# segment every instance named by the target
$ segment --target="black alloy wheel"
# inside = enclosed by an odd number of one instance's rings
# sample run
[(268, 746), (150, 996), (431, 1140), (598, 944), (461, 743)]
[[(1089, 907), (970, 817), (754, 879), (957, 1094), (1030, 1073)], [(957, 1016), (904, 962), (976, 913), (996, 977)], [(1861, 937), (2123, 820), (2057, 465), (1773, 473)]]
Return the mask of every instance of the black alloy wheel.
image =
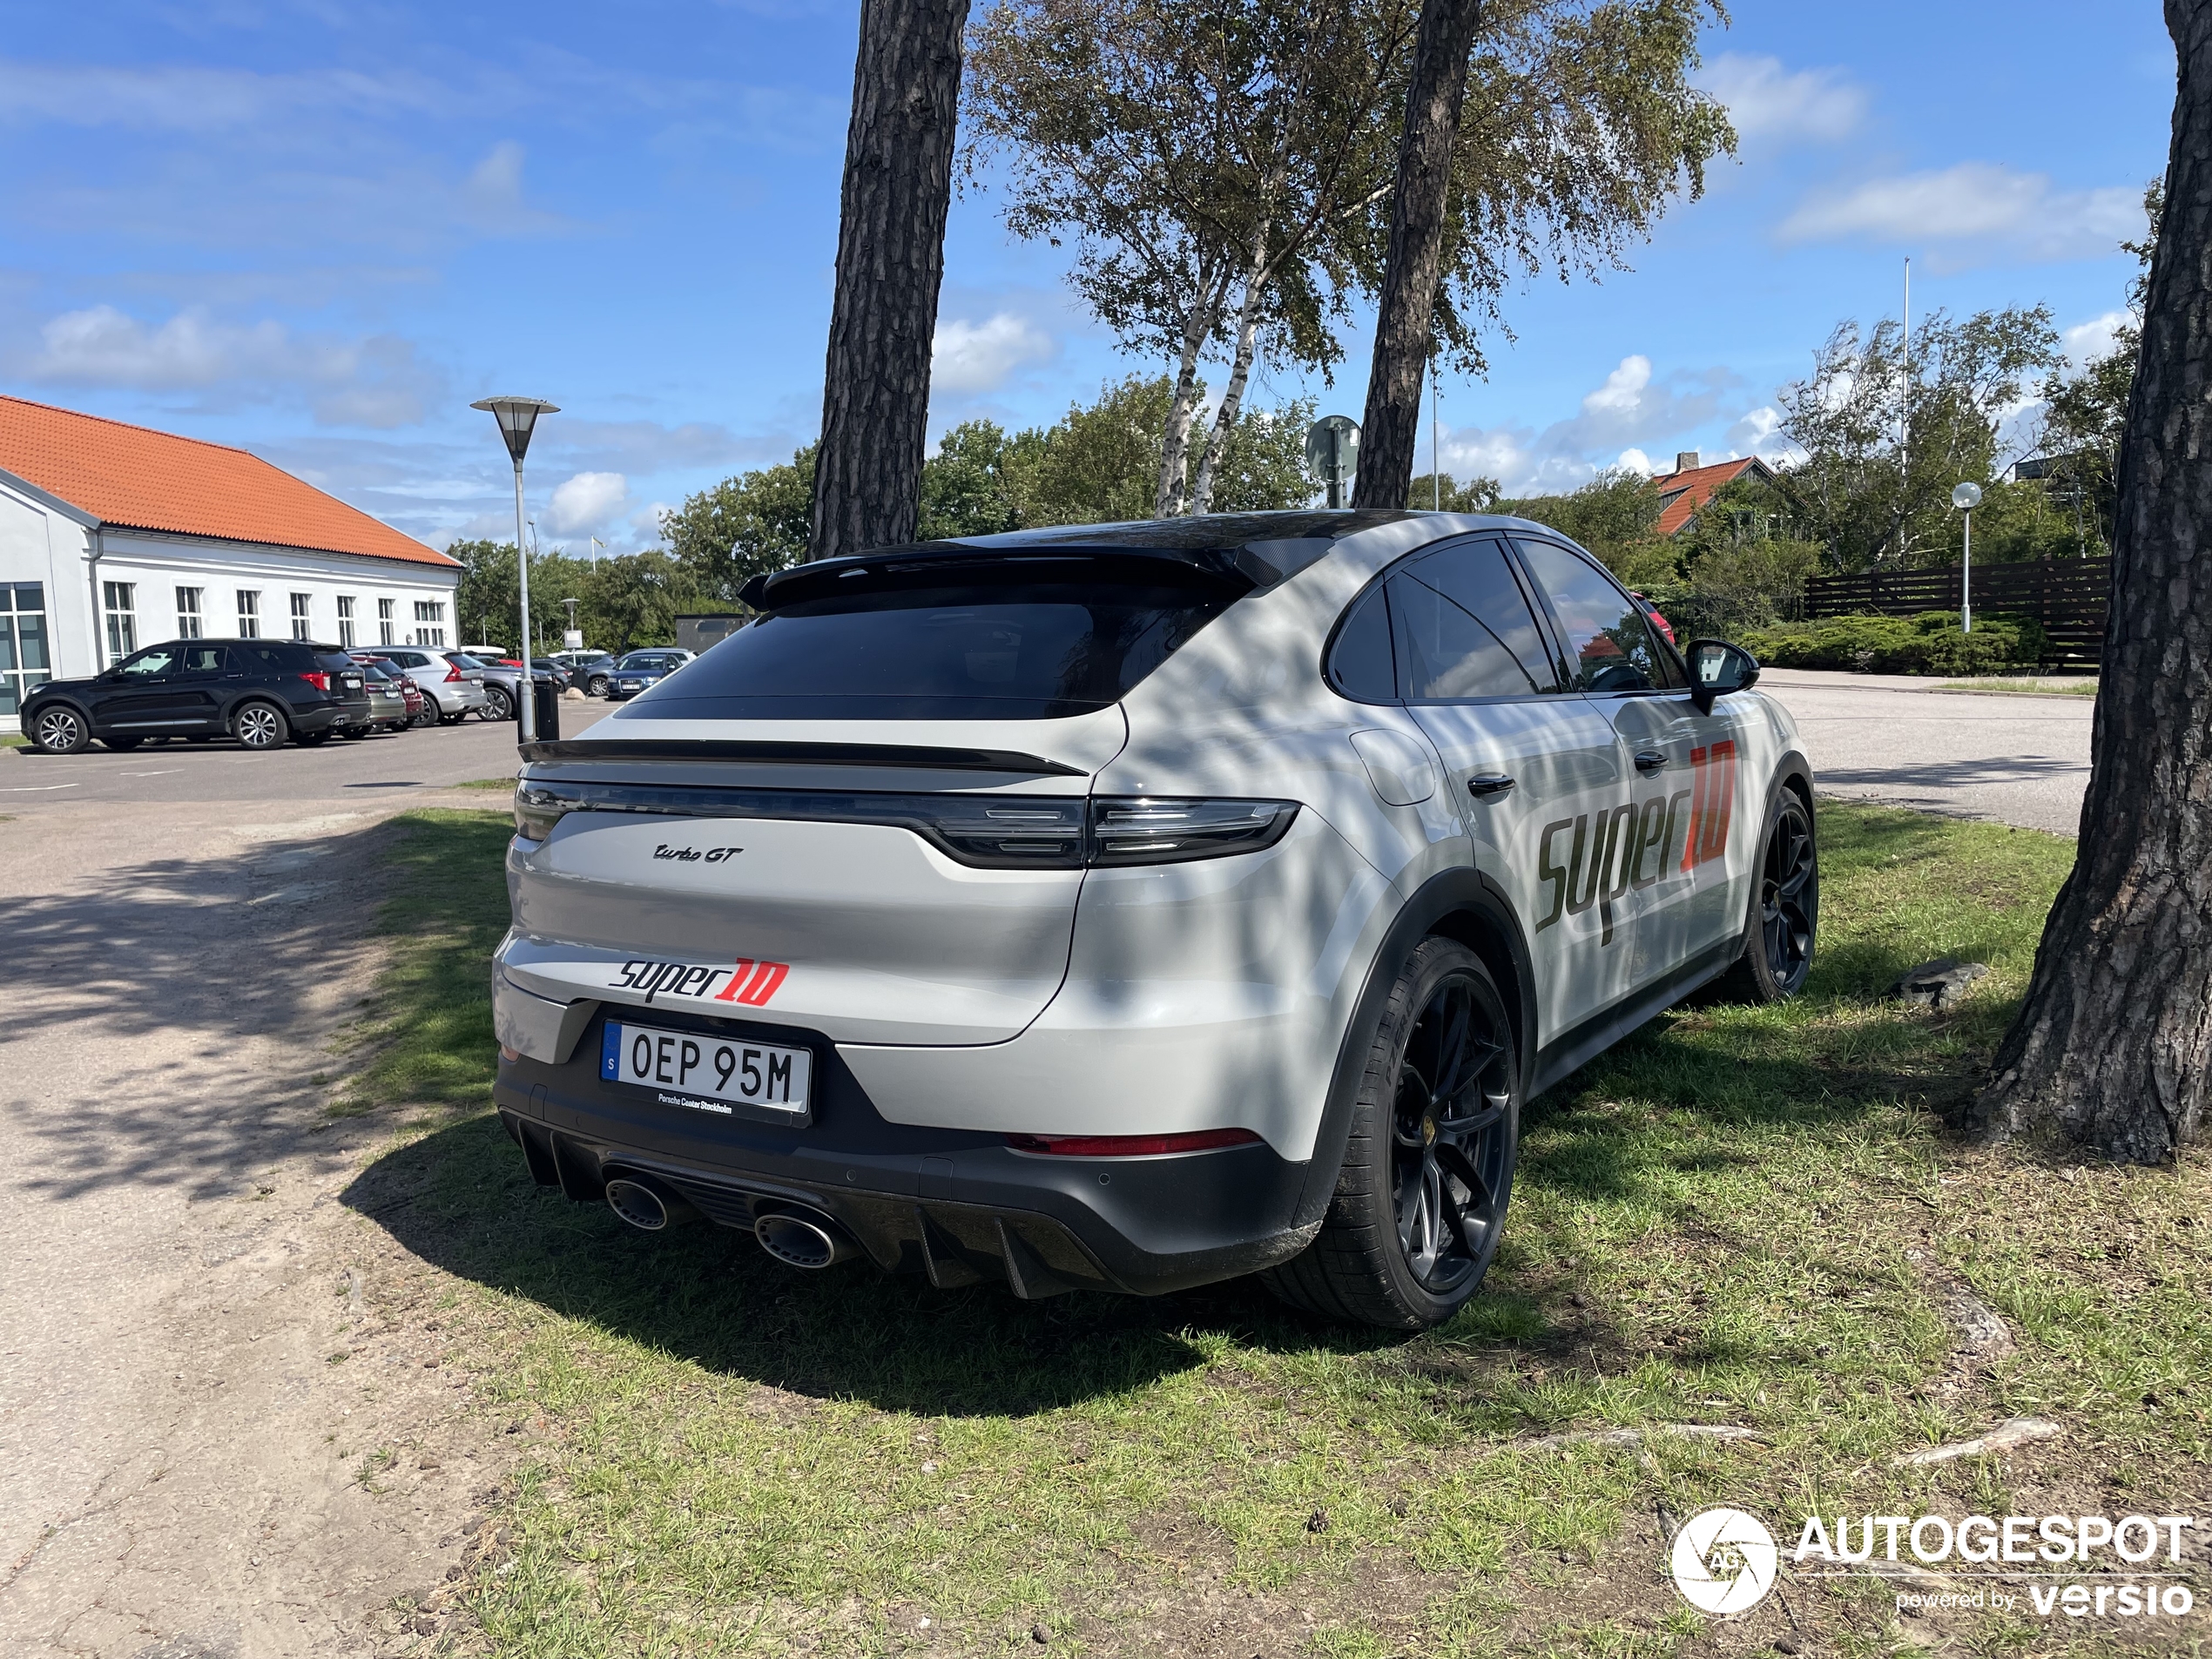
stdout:
[(1817, 948), (1818, 874), (1817, 842), (1811, 814), (1798, 793), (1785, 786), (1769, 816), (1752, 880), (1743, 955), (1730, 974), (1730, 993), (1762, 1005), (1797, 995), (1806, 981)]
[(1520, 1063), (1516, 1024), (1483, 959), (1459, 941), (1431, 936), (1416, 946), (1389, 989), (1355, 1098), (1332, 1199), (1318, 1234), (1301, 1254), (1264, 1273), (1265, 1283), (1284, 1301), (1320, 1318), (1402, 1331), (1428, 1328), (1447, 1321), (1475, 1293), (1494, 1256), (1503, 1228), (1517, 1158)]
[(1506, 1118), (1513, 1108), (1512, 1052), (1494, 990), (1462, 972), (1440, 981), (1418, 1018), (1401, 1059), (1393, 1121), (1393, 1182), (1398, 1238), (1416, 1282), (1433, 1297), (1447, 1298), (1487, 1267), (1503, 1218), (1510, 1163), (1506, 1155)]
[(41, 711), (33, 723), (33, 737), (38, 746), (48, 753), (66, 754), (79, 752), (87, 746), (90, 738), (89, 729), (84, 718), (75, 709), (65, 705), (56, 705)]
[(515, 716), (515, 701), (504, 686), (495, 685), (487, 687), (483, 717), (489, 720), (503, 722)]
[(1760, 915), (1764, 945), (1770, 977), (1788, 995), (1802, 987), (1811, 963), (1815, 930), (1816, 867), (1811, 826), (1804, 807), (1794, 794), (1789, 794), (1770, 831), (1760, 872)]

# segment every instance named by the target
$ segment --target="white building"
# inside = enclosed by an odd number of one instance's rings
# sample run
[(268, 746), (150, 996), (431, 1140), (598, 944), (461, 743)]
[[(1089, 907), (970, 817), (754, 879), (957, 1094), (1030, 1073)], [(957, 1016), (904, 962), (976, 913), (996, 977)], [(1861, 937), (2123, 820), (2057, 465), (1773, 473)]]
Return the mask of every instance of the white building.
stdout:
[(0, 395), (0, 731), (14, 731), (24, 692), (47, 679), (91, 676), (139, 646), (179, 637), (292, 637), (349, 645), (455, 643), (456, 562), (245, 451)]

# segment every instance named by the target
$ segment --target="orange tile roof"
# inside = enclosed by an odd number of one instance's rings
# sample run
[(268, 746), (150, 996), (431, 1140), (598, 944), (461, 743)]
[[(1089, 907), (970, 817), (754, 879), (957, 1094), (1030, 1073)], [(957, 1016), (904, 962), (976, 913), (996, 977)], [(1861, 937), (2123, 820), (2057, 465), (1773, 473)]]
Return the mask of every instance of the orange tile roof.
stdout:
[(0, 395), (0, 468), (113, 527), (173, 532), (455, 568), (455, 561), (244, 450)]
[(1658, 536), (1673, 536), (1721, 489), (1755, 468), (1771, 477), (1771, 470), (1757, 456), (1750, 456), (1655, 476), (1651, 483), (1662, 495), (1663, 506), (1656, 527)]

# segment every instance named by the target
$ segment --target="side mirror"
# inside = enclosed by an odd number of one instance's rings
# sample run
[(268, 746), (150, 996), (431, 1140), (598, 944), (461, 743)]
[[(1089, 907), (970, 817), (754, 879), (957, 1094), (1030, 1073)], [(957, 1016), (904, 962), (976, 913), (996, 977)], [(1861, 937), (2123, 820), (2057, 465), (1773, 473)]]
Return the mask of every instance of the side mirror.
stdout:
[(1759, 678), (1760, 666), (1756, 658), (1740, 647), (1720, 640), (1703, 639), (1691, 642), (1686, 654), (1691, 681), (1690, 696), (1701, 712), (1710, 713), (1717, 697), (1752, 688)]

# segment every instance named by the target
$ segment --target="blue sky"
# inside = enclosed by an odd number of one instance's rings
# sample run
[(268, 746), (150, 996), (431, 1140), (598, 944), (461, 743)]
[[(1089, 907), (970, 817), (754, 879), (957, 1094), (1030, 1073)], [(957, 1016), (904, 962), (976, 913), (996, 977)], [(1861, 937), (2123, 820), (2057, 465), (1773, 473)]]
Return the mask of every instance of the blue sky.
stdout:
[[(250, 448), (437, 546), (456, 534), (511, 534), (510, 482), (489, 418), (465, 407), (489, 391), (523, 390), (559, 401), (531, 453), (531, 509), (545, 543), (650, 544), (655, 509), (732, 471), (785, 458), (815, 430), (857, 5), (788, 0), (472, 7), (269, 0), (89, 3), (15, 7), (0, 61), (0, 165), (10, 205), (0, 228), (0, 390)], [(1730, 27), (1708, 31), (1704, 81), (1735, 111), (1743, 145), (1698, 203), (1676, 205), (1632, 265), (1599, 284), (1539, 280), (1510, 296), (1487, 381), (1445, 380), (1441, 446), (1447, 470), (1497, 475), (1512, 489), (1570, 486), (1604, 465), (1773, 449), (1771, 401), (1838, 320), (1895, 309), (1903, 256), (1913, 256), (1915, 311), (2047, 301), (2077, 352), (2100, 344), (2133, 269), (2114, 244), (2139, 226), (2141, 186), (2164, 166), (2173, 55), (2151, 0), (1953, 4), (1742, 0)], [(1011, 241), (988, 188), (955, 204), (941, 317), (934, 428), (971, 415), (1042, 423), (1134, 368), (1066, 296), (1055, 250)], [(1356, 418), (1363, 401), (1367, 338), (1353, 333), (1334, 387), (1263, 365), (1256, 403), (1309, 393)]]

